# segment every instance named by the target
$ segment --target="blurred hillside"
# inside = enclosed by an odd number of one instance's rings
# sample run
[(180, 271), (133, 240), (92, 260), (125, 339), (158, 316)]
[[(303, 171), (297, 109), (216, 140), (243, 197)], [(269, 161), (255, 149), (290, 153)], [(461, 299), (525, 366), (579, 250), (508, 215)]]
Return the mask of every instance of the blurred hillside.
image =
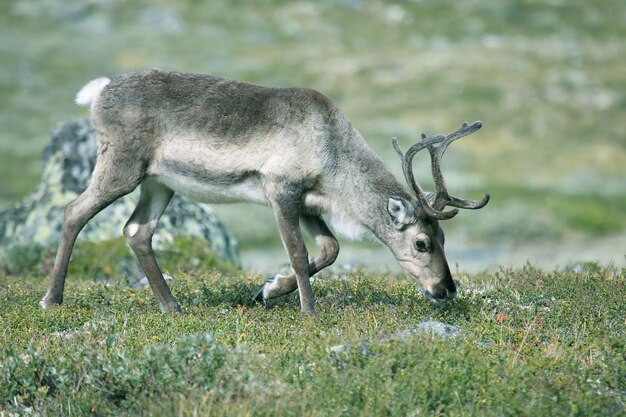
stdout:
[[(422, 133), (445, 133), (456, 129), (462, 121), (482, 120), (485, 126), (480, 132), (452, 146), (445, 157), (444, 170), (452, 193), (475, 199), (490, 191), (492, 202), (482, 211), (463, 213), (445, 224), (450, 263), (458, 262), (462, 270), (529, 261), (562, 266), (569, 261), (598, 260), (623, 265), (626, 248), (626, 42), (626, 4), (621, 0), (563, 0), (369, 1), (230, 1), (30, 0), (0, 2), (0, 208), (5, 208), (29, 192), (40, 179), (40, 154), (57, 122), (88, 115), (72, 102), (75, 94), (86, 82), (98, 76), (151, 67), (215, 74), (267, 85), (314, 87), (338, 103), (396, 175), (401, 173), (389, 140), (396, 135), (405, 149)], [(245, 251), (279, 246), (270, 210), (246, 206), (218, 207), (218, 212), (239, 238)], [(418, 179), (427, 184), (430, 175), (427, 157), (416, 161)], [(368, 251), (370, 245), (356, 247)]]

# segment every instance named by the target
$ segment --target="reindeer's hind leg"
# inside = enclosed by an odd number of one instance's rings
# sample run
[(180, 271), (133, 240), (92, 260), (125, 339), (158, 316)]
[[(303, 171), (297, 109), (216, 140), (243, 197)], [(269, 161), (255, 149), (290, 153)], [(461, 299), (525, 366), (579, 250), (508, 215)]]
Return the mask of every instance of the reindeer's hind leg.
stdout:
[(73, 247), (78, 234), (90, 219), (103, 209), (119, 198), (133, 191), (141, 181), (143, 176), (143, 165), (134, 157), (116, 153), (109, 149), (107, 153), (101, 152), (95, 168), (90, 185), (82, 194), (66, 206), (64, 222), (57, 252), (55, 263), (51, 274), (49, 286), (46, 294), (40, 302), (40, 306), (46, 309), (54, 305), (62, 303), (65, 279)]
[[(302, 216), (301, 221), (307, 232), (320, 248), (320, 254), (309, 265), (309, 276), (312, 276), (333, 263), (337, 258), (339, 251), (339, 244), (321, 217), (317, 216)], [(268, 280), (259, 290), (254, 299), (257, 301), (265, 301), (291, 292), (297, 289), (296, 274), (285, 276), (278, 274)]]
[(152, 237), (158, 221), (173, 195), (173, 191), (149, 177), (141, 184), (141, 195), (137, 206), (124, 228), (124, 234), (129, 245), (135, 254), (147, 278), (162, 311), (167, 312), (179, 312), (180, 308), (165, 281), (154, 255), (152, 247)]

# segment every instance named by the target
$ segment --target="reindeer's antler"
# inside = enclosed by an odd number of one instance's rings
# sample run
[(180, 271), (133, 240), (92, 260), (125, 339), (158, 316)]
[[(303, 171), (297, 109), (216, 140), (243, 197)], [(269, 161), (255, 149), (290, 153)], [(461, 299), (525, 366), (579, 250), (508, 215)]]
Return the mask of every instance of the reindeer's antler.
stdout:
[[(460, 199), (449, 195), (441, 170), (441, 160), (448, 146), (454, 141), (473, 133), (482, 127), (482, 122), (476, 121), (470, 125), (466, 122), (456, 131), (447, 136), (439, 135), (428, 137), (422, 133), (422, 140), (411, 147), (404, 156), (398, 145), (396, 138), (391, 139), (393, 146), (401, 161), (404, 174), (408, 184), (414, 191), (423, 209), (427, 215), (439, 220), (450, 219), (459, 213), (456, 208), (477, 209), (484, 207), (491, 197), (487, 194), (479, 201)], [(436, 189), (436, 196), (433, 204), (430, 203), (423, 190), (415, 180), (412, 170), (412, 162), (414, 154), (427, 147), (431, 157), (432, 174)], [(457, 207), (448, 211), (442, 211), (447, 206)]]

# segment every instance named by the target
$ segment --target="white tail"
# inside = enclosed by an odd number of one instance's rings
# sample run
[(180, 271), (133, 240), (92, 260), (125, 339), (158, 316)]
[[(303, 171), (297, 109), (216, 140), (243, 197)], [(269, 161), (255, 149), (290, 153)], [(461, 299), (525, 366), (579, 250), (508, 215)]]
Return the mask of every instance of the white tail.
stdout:
[(79, 105), (87, 106), (92, 105), (95, 100), (100, 93), (112, 80), (107, 77), (102, 77), (93, 80), (86, 84), (77, 94), (75, 99), (75, 103)]

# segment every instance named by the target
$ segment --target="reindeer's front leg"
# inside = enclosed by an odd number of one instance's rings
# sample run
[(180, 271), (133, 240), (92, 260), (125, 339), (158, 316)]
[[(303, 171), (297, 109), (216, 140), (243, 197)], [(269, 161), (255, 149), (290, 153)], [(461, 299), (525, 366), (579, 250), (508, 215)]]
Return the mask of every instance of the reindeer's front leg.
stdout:
[[(320, 248), (320, 254), (313, 261), (309, 263), (309, 277), (311, 277), (334, 262), (338, 256), (339, 250), (339, 244), (323, 220), (320, 216), (304, 215), (301, 218), (301, 223), (311, 237)], [(256, 301), (263, 302), (290, 293), (298, 288), (295, 274), (285, 275), (277, 274), (271, 278), (259, 289), (254, 298)]]
[(308, 253), (304, 242), (299, 224), (299, 220), (301, 207), (301, 195), (298, 193), (290, 193), (286, 195), (281, 195), (272, 201), (272, 205), (280, 235), (288, 255), (295, 274), (300, 300), (302, 312), (315, 316), (316, 314), (314, 306), (315, 302), (309, 278), (309, 272)]

